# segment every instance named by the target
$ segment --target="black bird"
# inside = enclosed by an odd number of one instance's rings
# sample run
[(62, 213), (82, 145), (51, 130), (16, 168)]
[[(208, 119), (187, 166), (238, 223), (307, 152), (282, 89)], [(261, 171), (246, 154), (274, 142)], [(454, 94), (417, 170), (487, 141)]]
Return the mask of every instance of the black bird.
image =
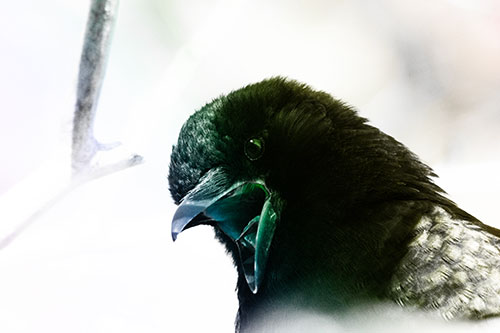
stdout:
[(181, 130), (177, 144), (173, 148), (169, 170), (170, 191), (178, 207), (172, 222), (172, 239), (184, 230), (200, 224), (212, 225), (218, 238), (232, 256), (238, 272), (237, 290), (239, 302), (236, 330), (246, 331), (264, 312), (279, 308), (297, 308), (326, 313), (338, 313), (357, 305), (391, 300), (403, 306), (431, 310), (445, 318), (480, 319), (500, 315), (500, 231), (484, 224), (456, 206), (431, 179), (437, 175), (402, 144), (369, 124), (350, 107), (327, 94), (292, 80), (276, 77), (236, 90), (207, 104), (189, 118)]

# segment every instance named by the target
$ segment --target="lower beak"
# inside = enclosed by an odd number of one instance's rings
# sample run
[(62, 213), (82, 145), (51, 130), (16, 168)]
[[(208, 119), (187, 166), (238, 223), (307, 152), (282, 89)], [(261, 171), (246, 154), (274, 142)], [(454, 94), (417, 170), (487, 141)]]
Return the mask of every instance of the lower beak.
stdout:
[(274, 233), (278, 216), (271, 203), (272, 194), (267, 188), (263, 181), (236, 182), (228, 186), (224, 186), (224, 172), (220, 169), (209, 170), (198, 185), (185, 197), (175, 213), (172, 223), (172, 237), (175, 242), (179, 233), (188, 228), (204, 223), (208, 220), (230, 238), (237, 246), (243, 271), (249, 288), (253, 293), (257, 293), (262, 283), (270, 247)]

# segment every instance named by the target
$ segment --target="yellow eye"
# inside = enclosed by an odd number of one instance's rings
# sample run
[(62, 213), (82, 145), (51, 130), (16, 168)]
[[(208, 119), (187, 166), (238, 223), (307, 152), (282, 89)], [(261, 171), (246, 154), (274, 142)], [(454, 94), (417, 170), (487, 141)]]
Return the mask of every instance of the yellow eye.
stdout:
[(245, 154), (249, 160), (254, 161), (258, 159), (263, 155), (264, 151), (264, 140), (261, 138), (251, 138), (245, 143), (244, 150)]

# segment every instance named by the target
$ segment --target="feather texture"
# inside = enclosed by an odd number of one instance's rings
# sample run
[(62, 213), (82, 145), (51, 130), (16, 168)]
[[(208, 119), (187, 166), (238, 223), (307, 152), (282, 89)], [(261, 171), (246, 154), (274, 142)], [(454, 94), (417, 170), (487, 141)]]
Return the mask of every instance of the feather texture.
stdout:
[(500, 239), (484, 230), (478, 225), (466, 220), (454, 218), (441, 207), (436, 206), (432, 214), (423, 216), (416, 226), (412, 239), (408, 245), (408, 251), (398, 265), (389, 285), (389, 292), (392, 298), (400, 304), (420, 307), (426, 309), (435, 309), (446, 319), (458, 318), (480, 319), (500, 314)]

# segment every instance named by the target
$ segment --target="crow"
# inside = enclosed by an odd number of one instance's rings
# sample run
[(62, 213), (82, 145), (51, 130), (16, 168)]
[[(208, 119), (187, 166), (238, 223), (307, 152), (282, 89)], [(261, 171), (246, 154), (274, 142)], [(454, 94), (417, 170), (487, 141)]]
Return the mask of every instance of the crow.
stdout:
[(174, 241), (183, 230), (202, 224), (213, 226), (216, 237), (231, 255), (238, 273), (237, 292), (239, 303), (236, 322), (236, 331), (249, 331), (253, 322), (268, 311), (291, 308), (324, 313), (341, 313), (357, 305), (390, 302), (409, 308), (426, 310), (446, 319), (482, 319), (500, 315), (500, 231), (483, 223), (458, 207), (432, 179), (437, 175), (404, 145), (371, 125), (351, 107), (325, 93), (293, 80), (281, 77), (273, 77), (218, 97), (193, 114), (183, 126), (172, 151), (168, 178), (171, 195), (178, 206), (172, 221), (172, 236)]

